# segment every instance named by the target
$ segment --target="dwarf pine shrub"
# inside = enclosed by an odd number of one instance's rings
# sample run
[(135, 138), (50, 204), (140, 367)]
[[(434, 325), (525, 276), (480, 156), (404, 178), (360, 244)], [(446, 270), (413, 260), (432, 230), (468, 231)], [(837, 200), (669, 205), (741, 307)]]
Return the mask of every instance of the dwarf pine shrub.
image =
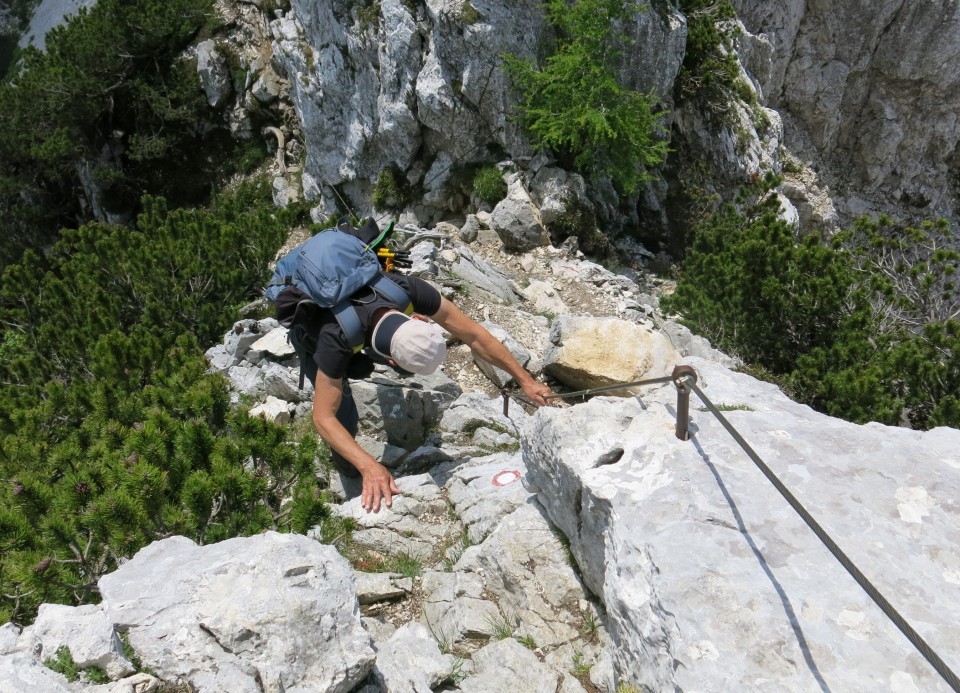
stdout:
[(723, 207), (697, 225), (675, 294), (663, 300), (664, 310), (680, 312), (684, 322), (721, 349), (744, 359), (757, 372), (768, 372), (796, 398), (834, 416), (857, 422), (901, 423), (906, 416), (915, 428), (960, 425), (960, 326), (956, 281), (960, 266), (950, 226), (941, 220), (914, 227), (896, 225), (888, 219), (858, 221), (853, 230), (837, 235), (829, 244), (813, 233), (800, 236), (780, 218), (776, 197), (769, 194), (779, 181), (770, 176), (736, 203)]
[(262, 286), (267, 264), (293, 224), (303, 222), (301, 211), (273, 209), (268, 184), (245, 185), (218, 198), (210, 209), (170, 210), (161, 199), (147, 199), (135, 229), (95, 224), (64, 232), (62, 240), (43, 258), (28, 252), (22, 262), (7, 268), (0, 284), (0, 508), (0, 620), (28, 624), (42, 602), (80, 604), (98, 600), (97, 579), (148, 543), (177, 533), (204, 544), (268, 529), (303, 532), (318, 522), (326, 512), (315, 472), (320, 453), (315, 435), (297, 439), (286, 429), (231, 409), (229, 385), (222, 377), (208, 374), (202, 347), (218, 341), (236, 318), (236, 310)]

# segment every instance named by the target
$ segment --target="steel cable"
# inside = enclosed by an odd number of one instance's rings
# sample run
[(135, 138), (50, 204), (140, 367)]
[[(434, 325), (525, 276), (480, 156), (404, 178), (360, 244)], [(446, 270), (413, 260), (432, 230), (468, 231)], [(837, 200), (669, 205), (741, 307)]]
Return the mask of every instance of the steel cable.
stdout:
[(697, 386), (692, 378), (687, 377), (684, 384), (690, 387), (779, 492), (866, 593), (881, 609), (884, 613), (899, 629), (956, 693), (960, 693), (960, 680), (942, 659), (864, 575), (749, 445), (741, 435)]

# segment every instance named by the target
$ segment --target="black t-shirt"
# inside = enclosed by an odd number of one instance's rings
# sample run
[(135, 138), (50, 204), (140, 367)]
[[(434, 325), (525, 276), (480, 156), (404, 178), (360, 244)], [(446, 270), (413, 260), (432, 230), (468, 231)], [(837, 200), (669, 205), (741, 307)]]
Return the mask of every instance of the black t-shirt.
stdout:
[[(340, 379), (355, 371), (351, 367), (351, 360), (369, 358), (362, 355), (354, 355), (341, 328), (330, 310), (324, 309), (316, 312), (308, 328), (317, 335), (317, 345), (313, 357), (320, 371), (329, 377), (335, 379)], [(441, 295), (437, 289), (420, 278), (390, 273), (389, 278), (402, 288), (410, 298), (415, 312), (427, 316), (434, 316), (441, 306)], [(377, 294), (370, 288), (353, 297), (353, 302), (363, 330), (367, 337), (368, 346), (373, 317), (376, 311), (382, 307), (402, 309), (406, 306), (399, 306)]]

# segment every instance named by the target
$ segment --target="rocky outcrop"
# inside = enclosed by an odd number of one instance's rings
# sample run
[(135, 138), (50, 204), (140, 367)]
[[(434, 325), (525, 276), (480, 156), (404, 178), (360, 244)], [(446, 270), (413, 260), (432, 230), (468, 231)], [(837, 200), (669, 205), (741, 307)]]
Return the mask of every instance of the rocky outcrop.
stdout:
[[(585, 582), (604, 602), (618, 680), (653, 690), (765, 690), (769, 685), (786, 690), (949, 690), (932, 668), (921, 663), (920, 657), (766, 480), (714, 416), (691, 402), (691, 441), (681, 443), (674, 435), (676, 393), (672, 385), (650, 389), (636, 400), (601, 398), (564, 410), (541, 408), (524, 429), (524, 454), (530, 482), (552, 521), (568, 536)], [(874, 584), (946, 660), (959, 661), (960, 629), (951, 615), (960, 608), (958, 564), (952, 548), (959, 510), (954, 500), (960, 490), (960, 466), (955, 453), (960, 431), (943, 428), (924, 433), (875, 425), (858, 426), (822, 415), (787, 399), (777, 388), (709, 361), (690, 358), (704, 392)]]
[(197, 68), (200, 81), (206, 95), (208, 103), (212, 108), (220, 108), (226, 103), (232, 92), (232, 81), (225, 59), (217, 50), (213, 40), (208, 39), (200, 43), (197, 47)]
[(491, 215), (491, 222), (507, 249), (514, 251), (525, 251), (536, 247), (548, 245), (549, 240), (538, 209), (533, 203), (518, 174), (510, 174), (507, 178), (508, 191), (506, 198), (497, 204)]
[(803, 160), (825, 163), (824, 178), (833, 187), (841, 213), (852, 216), (877, 209), (895, 209), (897, 215), (953, 215), (957, 209), (955, 179), (958, 168), (957, 146), (960, 139), (960, 123), (955, 115), (960, 105), (960, 6), (947, 0), (920, 3), (904, 1), (830, 3), (793, 1), (773, 3), (751, 0), (734, 0), (748, 33), (741, 42), (741, 54), (768, 104), (790, 115), (787, 143)]
[[(199, 692), (306, 690), (350, 692), (371, 672), (375, 658), (369, 637), (361, 626), (351, 568), (335, 549), (299, 535), (268, 533), (255, 537), (233, 539), (202, 547), (180, 536), (153, 543), (98, 583), (104, 601), (96, 606), (46, 607), (47, 613), (4, 649), (11, 657), (0, 657), (0, 676), (9, 661), (19, 662), (21, 671), (16, 678), (1, 678), (4, 691), (69, 690), (67, 679), (42, 667), (39, 662), (53, 658), (55, 649), (65, 645), (80, 669), (98, 665), (117, 685), (110, 690), (154, 690), (158, 679), (179, 683)], [(154, 674), (129, 677), (135, 669), (122, 654), (118, 633), (123, 633), (138, 657), (138, 667), (145, 667)], [(41, 682), (44, 670), (47, 678), (39, 688), (30, 688), (28, 682)]]
[(357, 203), (367, 203), (371, 184), (382, 170), (393, 164), (421, 179), (427, 191), (441, 188), (446, 170), (433, 172), (431, 179), (424, 179), (434, 159), (446, 157), (450, 163), (483, 159), (483, 144), (495, 144), (520, 155), (523, 146), (515, 127), (507, 120), (508, 104), (505, 80), (499, 66), (504, 52), (527, 56), (544, 29), (539, 3), (521, 2), (506, 6), (437, 1), (420, 4), (389, 0), (365, 7), (339, 0), (322, 3), (292, 1), (292, 11), (274, 24), (275, 52), (291, 79), (291, 94), (300, 117), (309, 154), (303, 179), (307, 198), (320, 203), (326, 215), (338, 209), (332, 186), (339, 186)]
[[(627, 32), (635, 43), (624, 55), (620, 78), (625, 85), (658, 94), (678, 137), (680, 155), (708, 162), (718, 190), (728, 190), (767, 171), (783, 171), (784, 144), (794, 165), (821, 174), (812, 181), (792, 180), (788, 205), (799, 207), (799, 221), (830, 229), (854, 215), (875, 210), (898, 211), (898, 216), (953, 214), (960, 125), (952, 115), (957, 110), (956, 33), (958, 8), (944, 0), (921, 4), (887, 0), (878, 6), (867, 4), (768, 3), (740, 0), (734, 4), (744, 25), (736, 48), (763, 105), (753, 109), (733, 103), (727, 118), (733, 125), (717, 128), (709, 115), (687, 105), (674, 110), (671, 96), (685, 49), (687, 25), (684, 16), (668, 3), (639, 14)], [(303, 180), (306, 198), (317, 205), (315, 215), (339, 214), (342, 195), (353, 206), (368, 211), (371, 186), (381, 171), (395, 165), (426, 193), (416, 212), (424, 224), (463, 210), (466, 200), (446, 187), (454, 166), (490, 159), (489, 151), (500, 151), (524, 168), (533, 152), (508, 116), (515, 98), (501, 67), (501, 55), (533, 56), (547, 31), (539, 3), (523, 2), (507, 6), (439, 0), (421, 5), (390, 0), (362, 7), (346, 2), (311, 3), (293, 1), (290, 11), (272, 23), (274, 59), (288, 79), (309, 154)], [(601, 187), (589, 191), (590, 204), (607, 227), (638, 221)], [(666, 192), (653, 185), (641, 199), (644, 218), (667, 224)], [(819, 198), (825, 194), (836, 197), (835, 206)], [(536, 177), (539, 165), (524, 173)], [(525, 238), (517, 248), (531, 247)]]
[[(339, 0), (321, 3), (293, 0), (290, 11), (273, 23), (274, 53), (290, 81), (291, 94), (302, 124), (308, 156), (303, 181), (306, 198), (317, 204), (315, 215), (330, 215), (342, 206), (338, 193), (359, 209), (369, 210), (370, 189), (382, 170), (396, 165), (412, 183), (423, 186), (425, 204), (415, 208), (419, 219), (426, 224), (460, 209), (465, 201), (445, 187), (454, 167), (474, 162), (489, 162), (494, 151), (504, 152), (515, 161), (527, 161), (533, 153), (511, 116), (516, 101), (502, 66), (505, 53), (532, 59), (547, 31), (541, 3), (530, 0), (506, 4), (477, 1), (437, 0), (421, 3), (387, 0), (365, 6)], [(638, 43), (625, 56), (621, 78), (632, 87), (668, 95), (682, 60), (686, 23), (674, 8), (662, 11), (640, 12), (627, 31)], [(524, 248), (540, 242), (541, 230), (522, 242)], [(537, 227), (539, 220), (524, 221), (527, 229)]]

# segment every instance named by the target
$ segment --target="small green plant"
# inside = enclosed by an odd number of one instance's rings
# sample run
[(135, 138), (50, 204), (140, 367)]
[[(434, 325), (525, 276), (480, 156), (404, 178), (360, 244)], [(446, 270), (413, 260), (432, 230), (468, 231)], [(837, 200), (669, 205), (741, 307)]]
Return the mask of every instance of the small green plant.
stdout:
[[(428, 619), (424, 616), (423, 620), (431, 634), (437, 642), (439, 650), (443, 654), (449, 654), (452, 650), (454, 643), (453, 638), (446, 633), (442, 631), (438, 633)], [(455, 660), (451, 676), (456, 672), (462, 673), (463, 662), (461, 660), (459, 667)]]
[(379, 26), (381, 11), (381, 5), (379, 0), (375, 0), (371, 4), (357, 9), (357, 13), (360, 31), (364, 32), (370, 29), (376, 30)]
[(584, 676), (588, 675), (592, 667), (592, 664), (586, 662), (583, 653), (579, 651), (577, 651), (573, 654), (572, 661), (573, 666), (571, 672), (576, 676)]
[(380, 171), (371, 191), (371, 201), (377, 210), (397, 211), (411, 203), (417, 193), (416, 189), (408, 183), (401, 169), (394, 164)]
[(69, 682), (73, 682), (77, 681), (79, 677), (80, 671), (74, 660), (70, 651), (66, 645), (62, 645), (56, 650), (54, 658), (48, 658), (44, 661), (44, 665), (50, 669), (65, 676)]
[(577, 565), (575, 557), (574, 557), (571, 545), (570, 540), (562, 531), (557, 528), (553, 528), (552, 532), (556, 539), (559, 541), (565, 552), (567, 560), (570, 566), (577, 570)]
[(502, 640), (511, 637), (513, 633), (513, 626), (508, 622), (506, 618), (499, 614), (495, 616), (488, 616), (487, 621), (492, 631), (492, 637), (497, 640)]
[(486, 421), (476, 420), (468, 423), (463, 428), (464, 435), (469, 437), (475, 434), (479, 429), (484, 428), (491, 430), (499, 434), (509, 433), (509, 429), (502, 424), (492, 421)]
[(110, 679), (106, 671), (99, 667), (95, 666), (91, 666), (82, 670), (86, 679), (92, 683), (97, 684), (103, 684), (108, 683)]
[(544, 318), (551, 324), (558, 316), (558, 314), (550, 311), (538, 311), (534, 313)]
[(526, 635), (517, 638), (517, 641), (522, 645), (526, 647), (531, 650), (534, 650), (538, 647), (534, 639), (531, 635)]
[(508, 189), (507, 185), (499, 168), (495, 166), (485, 166), (477, 171), (473, 180), (473, 192), (479, 199), (489, 204), (494, 205), (506, 197)]
[(464, 663), (465, 661), (463, 657), (456, 657), (452, 666), (451, 671), (447, 678), (447, 681), (455, 685), (457, 685), (465, 679), (467, 678), (467, 674), (463, 669)]
[(384, 564), (385, 572), (389, 572), (398, 573), (405, 577), (416, 577), (422, 575), (423, 571), (423, 561), (409, 553), (393, 555)]
[(449, 573), (453, 568), (460, 559), (466, 549), (473, 545), (473, 543), (469, 536), (468, 530), (464, 529), (461, 535), (452, 546), (447, 547), (443, 552), (443, 563), (444, 569)]
[(357, 522), (352, 518), (333, 515), (324, 519), (320, 525), (321, 543), (344, 547), (350, 545), (353, 531), (357, 528)]
[(803, 171), (803, 166), (799, 161), (793, 158), (782, 158), (783, 165), (783, 173), (798, 174)]
[[(722, 412), (737, 411), (756, 411), (748, 405), (740, 404), (719, 404), (715, 405), (717, 410)], [(698, 409), (703, 412), (709, 411), (705, 406)]]
[(409, 553), (395, 554), (386, 556), (372, 551), (362, 551), (355, 553), (348, 551), (348, 558), (355, 569), (363, 572), (380, 573), (397, 573), (405, 577), (415, 577), (421, 575), (423, 571), (423, 560)]
[(582, 624), (580, 631), (583, 636), (589, 641), (596, 641), (598, 634), (600, 624), (598, 618), (590, 608), (581, 612)]
[[(745, 85), (741, 85), (742, 80), (733, 45), (736, 30), (731, 22), (736, 16), (735, 9), (729, 0), (680, 0), (679, 9), (688, 17), (688, 28), (686, 48), (682, 65), (676, 83), (675, 98), (680, 101), (686, 98), (699, 97), (706, 99), (713, 112), (725, 114), (729, 111), (734, 99), (744, 93)], [(747, 102), (755, 98), (751, 90)]]
[(120, 632), (119, 636), (121, 643), (123, 656), (130, 662), (137, 671), (141, 671), (143, 667), (142, 662), (139, 655), (133, 647), (129, 640), (129, 630)]
[(400, 197), (399, 187), (394, 170), (390, 167), (381, 171), (373, 187), (371, 194), (371, 200), (376, 209), (390, 209), (395, 208), (399, 201)]
[(459, 13), (459, 21), (466, 25), (474, 24), (482, 20), (482, 16), (468, 0), (464, 0), (464, 1)]
[(616, 693), (645, 693), (642, 689), (632, 685), (623, 683), (618, 684), (616, 689)]

